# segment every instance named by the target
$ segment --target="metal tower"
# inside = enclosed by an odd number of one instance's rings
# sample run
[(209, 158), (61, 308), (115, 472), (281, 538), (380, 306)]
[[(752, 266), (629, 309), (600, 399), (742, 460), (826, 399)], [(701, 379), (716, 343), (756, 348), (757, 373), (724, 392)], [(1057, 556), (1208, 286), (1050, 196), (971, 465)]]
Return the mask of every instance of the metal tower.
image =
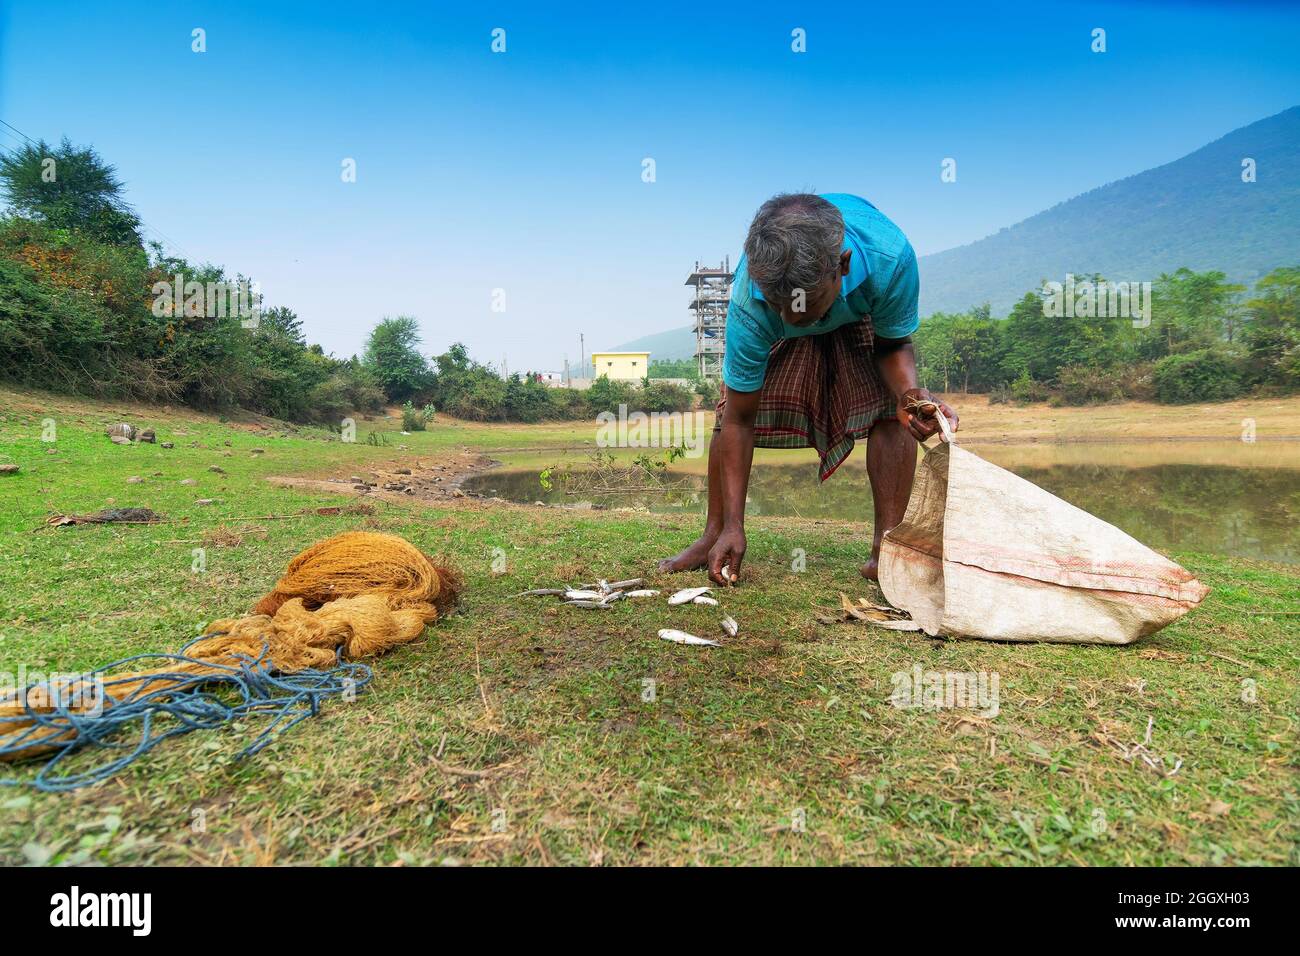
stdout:
[(730, 298), (730, 288), (734, 275), (729, 266), (729, 256), (719, 268), (701, 267), (699, 261), (684, 284), (695, 287), (695, 296), (689, 307), (695, 312), (695, 336), (696, 340), (695, 359), (700, 377), (707, 379), (720, 379), (725, 342), (725, 321)]

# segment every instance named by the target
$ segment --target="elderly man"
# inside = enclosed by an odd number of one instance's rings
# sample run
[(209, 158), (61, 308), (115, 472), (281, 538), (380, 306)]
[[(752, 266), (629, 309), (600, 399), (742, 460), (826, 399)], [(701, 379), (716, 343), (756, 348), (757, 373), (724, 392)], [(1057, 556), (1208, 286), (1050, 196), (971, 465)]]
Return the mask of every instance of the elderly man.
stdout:
[(707, 568), (714, 583), (734, 583), (745, 555), (744, 512), (754, 447), (815, 447), (820, 455), (820, 477), (824, 481), (849, 455), (857, 439), (867, 438), (867, 467), (874, 505), (874, 535), (870, 559), (860, 570), (865, 577), (875, 580), (882, 535), (903, 520), (916, 465), (916, 443), (939, 430), (934, 408), (916, 408), (932, 401), (956, 429), (958, 416), (918, 385), (911, 337), (918, 325), (918, 274), (914, 250), (899, 228), (866, 200), (847, 194), (782, 194), (764, 202), (752, 222), (736, 272), (727, 320), (722, 393), (709, 454), (707, 520), (703, 535), (684, 551), (659, 563), (662, 571)]

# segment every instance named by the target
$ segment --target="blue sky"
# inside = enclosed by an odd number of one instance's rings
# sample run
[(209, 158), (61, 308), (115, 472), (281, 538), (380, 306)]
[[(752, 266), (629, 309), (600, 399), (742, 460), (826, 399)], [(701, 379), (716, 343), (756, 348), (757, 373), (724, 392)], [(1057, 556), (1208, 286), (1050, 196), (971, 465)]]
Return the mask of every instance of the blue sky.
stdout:
[[(0, 7), (0, 117), (32, 137), (93, 144), (127, 181), (129, 199), (164, 246), (260, 279), (268, 301), (297, 309), (311, 339), (342, 356), (359, 350), (372, 324), (386, 314), (418, 317), (429, 353), (463, 340), (478, 359), (548, 370), (577, 360), (579, 331), (590, 350), (688, 323), (684, 279), (695, 260), (735, 259), (752, 211), (772, 192), (804, 188), (863, 194), (901, 225), (922, 255), (975, 240), (1078, 193), (1178, 157), (1232, 130), (1300, 102), (1300, 11), (1284, 4), (914, 3), (507, 4), (221, 3), (65, 3), (9, 0)], [(940, 182), (940, 163), (957, 159), (957, 183)], [(1091, 53), (1091, 30), (1106, 29), (1107, 53)], [(191, 29), (206, 29), (207, 53), (191, 52)], [(357, 182), (340, 181), (343, 158), (357, 160)], [(491, 31), (506, 30), (506, 53), (491, 53)], [(807, 53), (791, 52), (794, 28), (806, 30)], [(493, 289), (505, 289), (505, 313), (491, 310)], [(655, 160), (656, 182), (641, 181), (645, 157)]]

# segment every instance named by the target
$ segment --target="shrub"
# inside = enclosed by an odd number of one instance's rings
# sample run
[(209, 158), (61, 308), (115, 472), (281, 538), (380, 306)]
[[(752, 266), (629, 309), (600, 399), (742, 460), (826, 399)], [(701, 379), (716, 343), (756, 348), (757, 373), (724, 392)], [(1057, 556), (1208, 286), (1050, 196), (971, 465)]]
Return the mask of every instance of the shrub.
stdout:
[(1010, 389), (1012, 397), (1018, 402), (1037, 402), (1046, 401), (1051, 395), (1048, 386), (1033, 379), (1028, 371), (1024, 371), (1011, 384)]
[(646, 412), (688, 412), (694, 407), (694, 395), (690, 389), (674, 383), (658, 381), (651, 381), (640, 390), (640, 394), (635, 401), (639, 409)]
[(1124, 388), (1124, 369), (1115, 367), (1101, 368), (1075, 365), (1062, 367), (1058, 373), (1058, 391), (1063, 404), (1070, 405), (1096, 404), (1121, 400), (1125, 397)]
[(701, 405), (706, 408), (711, 409), (716, 405), (720, 397), (720, 386), (717, 380), (709, 379), (703, 379), (697, 383), (695, 390), (701, 401)]
[(593, 417), (606, 411), (617, 414), (619, 404), (627, 404), (630, 408), (636, 405), (635, 398), (637, 391), (636, 385), (620, 381), (612, 381), (605, 375), (601, 375), (586, 392), (588, 413)]
[(1175, 404), (1221, 401), (1237, 397), (1244, 392), (1242, 377), (1234, 357), (1223, 348), (1214, 348), (1169, 355), (1156, 362), (1153, 368), (1153, 379), (1156, 399), (1162, 403)]
[(402, 407), (402, 431), (425, 431), (428, 423), (433, 420), (435, 412), (434, 407), (430, 404), (426, 404), (422, 409), (418, 409), (408, 400)]

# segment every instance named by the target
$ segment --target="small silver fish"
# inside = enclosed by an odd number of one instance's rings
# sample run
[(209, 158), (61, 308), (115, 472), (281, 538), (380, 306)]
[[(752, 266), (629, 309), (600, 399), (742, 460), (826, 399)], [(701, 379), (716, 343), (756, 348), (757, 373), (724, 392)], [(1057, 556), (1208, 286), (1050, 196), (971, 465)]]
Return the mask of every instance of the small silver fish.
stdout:
[(721, 569), (720, 575), (728, 587), (734, 584), (729, 565), (724, 565)]
[(621, 591), (611, 591), (603, 596), (601, 599), (602, 603), (609, 604), (625, 598), (625, 593)]
[(566, 589), (552, 589), (542, 588), (540, 589), (532, 589), (513, 595), (513, 597), (552, 595), (562, 595), (566, 593)]
[(687, 603), (711, 590), (707, 585), (706, 587), (689, 588), (681, 590), (675, 593), (668, 598), (668, 605), (678, 605)]
[(608, 593), (613, 589), (609, 583), (604, 579), (600, 579), (597, 583), (597, 589), (603, 593)]
[(629, 598), (650, 597), (660, 595), (660, 590), (648, 589), (639, 589), (623, 592), (623, 596)]
[(718, 606), (719, 602), (715, 599), (706, 595), (701, 595), (694, 598), (691, 603), (703, 605)]
[(571, 589), (563, 592), (564, 596), (567, 600), (600, 600), (603, 596), (602, 592), (591, 590)]
[(612, 606), (608, 603), (597, 600), (568, 600), (562, 603), (566, 606), (583, 608), (602, 609), (608, 609)]
[(717, 641), (700, 638), (685, 632), (674, 629), (662, 629), (658, 631), (658, 636), (662, 639), (682, 644), (712, 646), (721, 646)]
[(721, 621), (721, 626), (725, 633), (732, 637), (737, 635), (739, 627), (738, 622), (730, 616), (726, 616)]
[(618, 590), (637, 587), (645, 582), (643, 578), (631, 579), (613, 582), (609, 585), (611, 589)]

